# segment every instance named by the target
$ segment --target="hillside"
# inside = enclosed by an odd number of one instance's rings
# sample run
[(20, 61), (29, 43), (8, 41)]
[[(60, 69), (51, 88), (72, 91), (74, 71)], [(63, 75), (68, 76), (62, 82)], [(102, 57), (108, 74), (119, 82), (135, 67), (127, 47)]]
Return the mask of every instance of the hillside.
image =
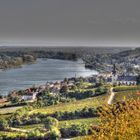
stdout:
[[(69, 90), (54, 96), (47, 91), (43, 92), (37, 96), (37, 100), (32, 103), (29, 103), (23, 107), (21, 106), (15, 106), (16, 104), (9, 103), (3, 107), (1, 104), (0, 115), (1, 120), (0, 125), (0, 136), (6, 139), (14, 139), (22, 136), (30, 138), (36, 138), (39, 133), (39, 137), (50, 137), (48, 132), (54, 131), (50, 128), (46, 129), (46, 125), (47, 121), (46, 119), (55, 120), (59, 124), (54, 128), (56, 129), (53, 134), (60, 131), (62, 138), (68, 138), (73, 137), (90, 134), (90, 127), (93, 123), (98, 125), (99, 123), (97, 111), (97, 108), (101, 106), (106, 104), (109, 97), (109, 90), (110, 86), (106, 85), (97, 86), (91, 83), (83, 82), (77, 83), (77, 87), (66, 89)], [(21, 103), (18, 101), (18, 105)], [(42, 106), (39, 106), (41, 102)], [(52, 103), (55, 101), (57, 103)], [(48, 102), (48, 104), (45, 103)], [(22, 132), (22, 134), (19, 133)]]
[[(86, 138), (82, 136), (91, 135), (93, 135), (92, 129), (94, 128), (94, 131), (102, 124), (101, 119), (98, 114), (97, 112), (103, 108), (106, 107), (108, 108), (107, 101), (109, 100), (110, 94), (110, 86), (106, 85), (103, 86), (108, 88), (107, 93), (92, 97), (88, 97), (88, 96), (81, 99), (73, 100), (66, 102), (63, 103), (61, 102), (55, 105), (44, 106), (40, 107), (38, 106), (38, 102), (30, 103), (30, 104), (23, 107), (14, 107), (4, 108), (0, 109), (1, 114), (0, 117), (3, 120), (9, 120), (10, 125), (7, 128), (4, 124), (2, 125), (0, 121), (0, 125), (4, 126), (4, 131), (1, 127), (0, 136), (6, 139), (14, 139), (18, 137), (23, 137), (27, 139), (46, 137), (46, 140), (47, 140), (47, 137), (51, 137), (49, 132), (52, 131), (54, 136), (54, 134), (59, 137), (60, 136), (58, 132), (60, 132), (62, 138), (76, 138), (73, 140), (83, 139), (81, 138), (85, 139)], [(116, 87), (112, 89), (115, 91), (115, 95), (113, 100), (113, 104), (120, 103), (127, 101), (128, 101), (133, 98), (135, 100), (139, 99), (139, 94), (140, 90), (139, 86), (120, 86)], [(82, 86), (79, 86), (80, 91), (82, 92), (85, 90), (91, 90), (91, 84), (87, 83), (81, 83)], [(48, 128), (49, 123), (48, 125), (47, 119), (49, 119), (51, 124), (51, 126), (55, 127), (55, 130), (53, 129)], [(47, 92), (46, 94), (42, 94), (39, 96), (48, 96)], [(51, 119), (54, 123), (56, 121), (58, 124), (51, 123)], [(93, 91), (97, 90), (95, 86), (95, 90), (93, 87), (92, 91)], [(47, 124), (47, 129), (50, 129), (48, 130), (50, 131), (46, 130), (46, 122)], [(46, 101), (43, 98), (42, 102)], [(75, 91), (75, 98), (77, 93)], [(51, 98), (51, 95), (49, 98), (48, 102)], [(69, 94), (67, 92), (67, 98)], [(81, 96), (83, 96), (82, 93)], [(71, 90), (70, 93), (71, 95)], [(90, 127), (93, 126), (95, 127)]]

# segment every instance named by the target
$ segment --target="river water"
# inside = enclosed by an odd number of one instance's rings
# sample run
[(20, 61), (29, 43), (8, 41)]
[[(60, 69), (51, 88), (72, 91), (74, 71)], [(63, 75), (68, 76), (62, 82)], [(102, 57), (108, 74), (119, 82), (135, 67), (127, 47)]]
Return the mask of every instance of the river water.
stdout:
[(30, 87), (33, 85), (39, 85), (44, 84), (48, 81), (56, 81), (63, 80), (66, 76), (67, 78), (77, 76), (75, 77), (83, 76), (83, 77), (92, 75), (97, 74), (97, 72), (93, 70), (87, 69), (84, 66), (84, 64), (82, 60), (74, 61), (63, 60), (51, 59), (45, 59), (47, 60), (42, 59), (38, 59), (36, 63), (35, 64), (27, 65), (23, 65), (23, 67), (21, 68), (12, 69), (4, 71), (0, 71), (0, 95), (7, 95), (10, 91), (22, 89)]

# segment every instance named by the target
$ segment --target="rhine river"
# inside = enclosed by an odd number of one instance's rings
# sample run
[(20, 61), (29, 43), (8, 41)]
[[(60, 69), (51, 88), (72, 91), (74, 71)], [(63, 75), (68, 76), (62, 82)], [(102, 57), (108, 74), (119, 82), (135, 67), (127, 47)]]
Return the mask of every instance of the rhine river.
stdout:
[(58, 81), (62, 80), (66, 77), (68, 78), (76, 76), (76, 77), (83, 76), (83, 77), (90, 76), (96, 74), (97, 74), (97, 72), (93, 70), (87, 69), (84, 66), (84, 64), (82, 60), (74, 61), (63, 60), (51, 59), (45, 59), (47, 60), (42, 59), (38, 59), (36, 63), (35, 64), (27, 65), (23, 65), (23, 67), (21, 68), (11, 69), (4, 71), (0, 71), (0, 95), (7, 95), (10, 91), (24, 89), (32, 86), (33, 85), (41, 85), (51, 81)]

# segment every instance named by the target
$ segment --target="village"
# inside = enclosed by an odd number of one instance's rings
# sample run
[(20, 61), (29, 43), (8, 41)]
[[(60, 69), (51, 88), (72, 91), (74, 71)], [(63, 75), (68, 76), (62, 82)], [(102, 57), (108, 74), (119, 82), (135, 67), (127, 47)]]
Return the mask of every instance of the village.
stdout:
[[(138, 85), (140, 81), (138, 75), (121, 74), (117, 68), (118, 67), (114, 64), (110, 72), (98, 73), (94, 75), (87, 77), (76, 77), (66, 78), (62, 81), (51, 82), (47, 82), (39, 86), (35, 85), (25, 89), (21, 90), (17, 90), (12, 91), (5, 97), (1, 96), (0, 101), (0, 113), (2, 118), (4, 115), (4, 120), (0, 121), (2, 125), (5, 120), (7, 122), (7, 126), (4, 125), (0, 132), (5, 131), (10, 134), (10, 135), (6, 136), (4, 132), (2, 135), (8, 139), (11, 138), (11, 134), (11, 133), (16, 135), (12, 135), (13, 139), (17, 136), (18, 133), (24, 133), (27, 137), (32, 138), (36, 138), (38, 134), (40, 138), (44, 137), (48, 140), (51, 140), (53, 136), (50, 134), (52, 130), (56, 138), (60, 138), (63, 140), (67, 139), (76, 140), (72, 138), (80, 136), (90, 135), (93, 133), (89, 130), (98, 131), (99, 125), (101, 124), (97, 125), (99, 117), (98, 112), (101, 108), (107, 106), (114, 107), (111, 105), (124, 104), (125, 99), (132, 99), (138, 98), (140, 89)], [(50, 121), (57, 122), (56, 126)], [(50, 129), (54, 125), (56, 130)], [(51, 127), (49, 128), (48, 120), (49, 122)], [(58, 131), (60, 133), (55, 133)], [(93, 129), (91, 126), (92, 123)]]
[(5, 98), (1, 98), (0, 101), (2, 103), (4, 103), (8, 101), (8, 99), (16, 99), (19, 101), (24, 101), (33, 102), (36, 100), (36, 96), (40, 93), (44, 91), (48, 91), (52, 94), (59, 94), (63, 88), (68, 87), (68, 88), (72, 88), (76, 85), (82, 81), (84, 82), (91, 83), (99, 83), (103, 82), (105, 84), (109, 84), (114, 86), (118, 85), (119, 86), (123, 85), (128, 86), (133, 86), (137, 84), (137, 79), (138, 75), (128, 75), (126, 74), (120, 75), (116, 68), (116, 65), (114, 64), (111, 72), (102, 73), (96, 74), (98, 75), (93, 75), (89, 77), (78, 77), (66, 78), (62, 81), (51, 82), (47, 82), (43, 85), (37, 86), (33, 85), (33, 86), (24, 90), (14, 91), (10, 92), (8, 96)]

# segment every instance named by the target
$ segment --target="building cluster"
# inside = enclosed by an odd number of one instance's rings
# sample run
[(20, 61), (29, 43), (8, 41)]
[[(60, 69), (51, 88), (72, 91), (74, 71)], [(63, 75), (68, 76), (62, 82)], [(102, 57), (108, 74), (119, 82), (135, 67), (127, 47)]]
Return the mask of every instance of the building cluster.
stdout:
[(112, 72), (104, 73), (105, 74), (100, 74), (100, 76), (102, 76), (105, 80), (107, 83), (111, 83), (113, 85), (129, 85), (127, 86), (132, 85), (136, 85), (137, 83), (137, 75), (131, 74), (132, 75), (125, 73), (121, 74), (118, 72), (117, 71), (115, 64), (114, 64)]
[(137, 75), (128, 75), (127, 73), (125, 74), (120, 74), (117, 70), (115, 65), (114, 64), (112, 72), (102, 73), (88, 77), (84, 78), (80, 77), (78, 78), (74, 77), (74, 78), (65, 79), (62, 81), (52, 82), (48, 82), (44, 85), (38, 86), (40, 87), (35, 87), (29, 88), (25, 90), (19, 91), (14, 91), (11, 93), (10, 94), (11, 97), (17, 97), (21, 99), (19, 100), (29, 101), (33, 101), (35, 100), (37, 95), (42, 92), (45, 91), (49, 91), (51, 93), (55, 94), (59, 94), (63, 86), (67, 86), (69, 89), (74, 86), (79, 82), (82, 80), (85, 82), (94, 83), (101, 82), (98, 80), (103, 79), (104, 79), (105, 83), (109, 83), (113, 85), (128, 85), (128, 86), (132, 85), (136, 85), (137, 83)]
[(52, 83), (54, 82), (48, 82), (44, 85), (42, 85), (38, 87), (32, 87), (24, 90), (16, 91), (12, 91), (9, 95), (9, 96), (14, 98), (17, 97), (21, 100), (26, 101), (33, 101), (35, 100), (37, 95), (42, 92), (45, 91), (50, 91), (48, 92), (56, 94), (60, 93), (61, 88), (66, 85), (66, 86), (70, 88), (70, 87), (74, 86), (75, 82), (76, 84), (74, 77), (73, 79), (71, 78), (72, 79), (67, 79), (67, 81), (63, 80), (65, 81), (59, 81)]

